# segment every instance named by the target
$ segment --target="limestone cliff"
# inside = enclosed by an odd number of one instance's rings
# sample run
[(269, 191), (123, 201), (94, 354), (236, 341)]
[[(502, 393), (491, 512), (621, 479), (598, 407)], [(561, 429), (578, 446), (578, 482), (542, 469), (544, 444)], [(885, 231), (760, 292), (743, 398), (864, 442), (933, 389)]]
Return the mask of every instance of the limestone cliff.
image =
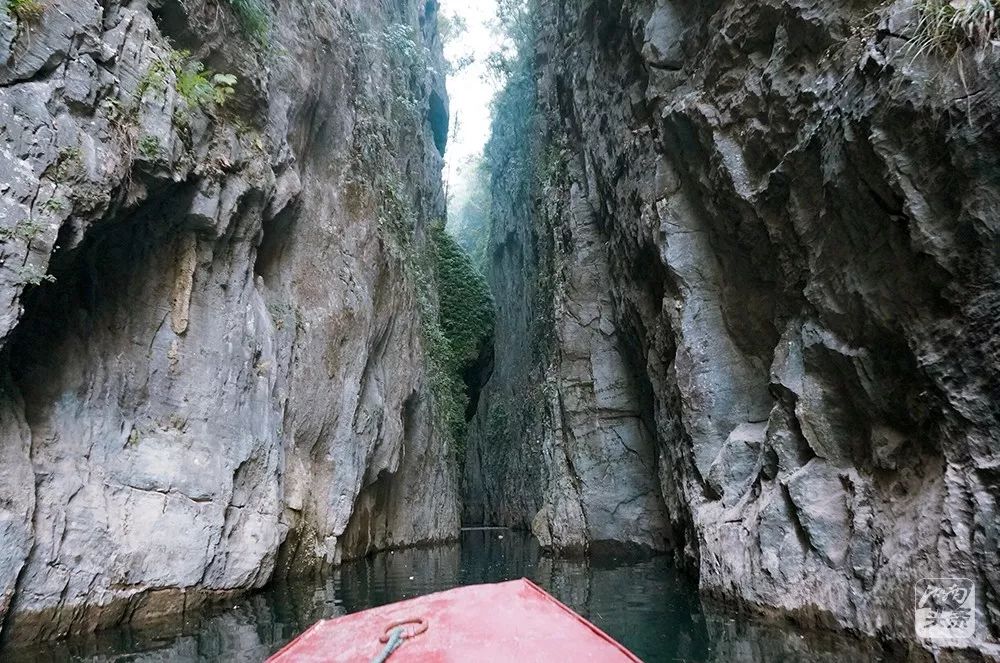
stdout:
[(444, 213), (440, 177), (448, 114), (434, 1), (308, 3), (213, 0), (41, 0), (5, 4), (0, 15), (0, 527), (0, 623), (7, 638), (39, 638), (187, 610), (212, 594), (260, 587), (276, 574), (293, 574), (380, 548), (452, 538), (459, 524), (452, 453), (434, 401), (422, 329), (436, 323), (434, 282), (419, 271), (427, 227)]
[(1000, 85), (989, 53), (966, 58), (963, 75), (912, 43), (920, 20), (910, 2), (591, 0), (576, 3), (533, 1), (531, 52), (524, 77), (514, 76), (504, 99), (522, 112), (502, 114), (493, 140), (494, 221), (489, 260), (498, 309), (496, 367), (479, 407), (465, 472), (466, 519), (530, 524), (544, 544), (571, 551), (607, 541), (673, 551), (698, 573), (702, 591), (817, 623), (893, 639), (913, 638), (913, 582), (924, 577), (970, 577), (979, 585), (977, 649), (988, 650), (1000, 627), (998, 540), (1000, 376)]

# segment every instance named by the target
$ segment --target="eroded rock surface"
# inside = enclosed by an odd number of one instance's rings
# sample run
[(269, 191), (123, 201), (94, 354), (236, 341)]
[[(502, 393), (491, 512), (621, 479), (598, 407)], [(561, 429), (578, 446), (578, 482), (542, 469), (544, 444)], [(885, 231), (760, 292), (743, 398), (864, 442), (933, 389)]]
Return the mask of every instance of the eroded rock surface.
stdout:
[(0, 15), (0, 464), (0, 623), (6, 637), (35, 639), (187, 610), (209, 596), (260, 587), (271, 578), (392, 546), (449, 539), (457, 534), (458, 510), (452, 452), (436, 421), (427, 374), (418, 300), (434, 301), (405, 267), (408, 252), (420, 251), (427, 222), (444, 214), (440, 177), (447, 113), (434, 2), (275, 3), (266, 34), (250, 34), (228, 2), (46, 0), (39, 20)]
[[(490, 260), (499, 316), (496, 369), (481, 401), (466, 468), (467, 519), (533, 524), (541, 540), (555, 548), (574, 549), (604, 539), (674, 550), (698, 571), (702, 591), (814, 622), (894, 639), (913, 638), (913, 583), (923, 577), (967, 577), (977, 581), (979, 628), (972, 648), (994, 652), (1000, 620), (997, 502), (1000, 455), (1000, 176), (1000, 95), (994, 62), (969, 63), (965, 78), (906, 47), (916, 25), (912, 5), (807, 1), (707, 2), (629, 0), (562, 3), (532, 2), (537, 36), (519, 141), (507, 140), (508, 166), (494, 173), (494, 223)], [(592, 480), (575, 469), (603, 460), (603, 485), (620, 487), (613, 496), (587, 494)], [(513, 409), (521, 413), (505, 435), (496, 414)], [(629, 407), (612, 406), (601, 394), (628, 394)], [(595, 521), (613, 501), (630, 507)]]

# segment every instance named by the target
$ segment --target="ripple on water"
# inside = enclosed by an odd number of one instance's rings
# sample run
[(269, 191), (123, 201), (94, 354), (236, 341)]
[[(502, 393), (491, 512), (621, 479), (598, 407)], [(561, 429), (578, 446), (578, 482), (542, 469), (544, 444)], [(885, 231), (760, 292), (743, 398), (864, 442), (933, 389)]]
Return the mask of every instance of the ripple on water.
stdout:
[(15, 651), (0, 652), (0, 659), (11, 663), (128, 662), (155, 663), (261, 661), (316, 621), (463, 585), (503, 581), (523, 577), (531, 578), (573, 609), (588, 618), (648, 662), (737, 662), (874, 660), (849, 640), (828, 635), (815, 636), (704, 612), (692, 585), (672, 569), (666, 557), (634, 562), (610, 558), (591, 562), (552, 559), (541, 555), (536, 543), (525, 533), (491, 530), (464, 531), (461, 544), (411, 549), (382, 554), (332, 570), (326, 578), (278, 585), (219, 610), (211, 610), (174, 627), (153, 632), (124, 628)]

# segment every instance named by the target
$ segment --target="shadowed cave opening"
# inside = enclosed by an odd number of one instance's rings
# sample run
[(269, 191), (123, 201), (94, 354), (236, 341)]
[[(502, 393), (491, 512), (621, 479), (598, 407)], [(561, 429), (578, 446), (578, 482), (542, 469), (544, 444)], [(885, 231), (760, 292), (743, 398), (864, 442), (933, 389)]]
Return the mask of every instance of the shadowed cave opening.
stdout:
[[(148, 200), (135, 209), (120, 216), (114, 211), (76, 245), (75, 227), (67, 223), (60, 228), (48, 271), (51, 278), (26, 291), (22, 298), (23, 315), (7, 342), (5, 367), (21, 387), (39, 387), (45, 380), (41, 367), (55, 368), (69, 360), (59, 356), (63, 340), (73, 335), (84, 340), (102, 324), (126, 324), (132, 304), (147, 293), (141, 289), (141, 281), (155, 271), (157, 265), (171, 264), (175, 248), (174, 240), (183, 232), (185, 215), (196, 192), (196, 184), (186, 183), (155, 190)], [(169, 288), (169, 279), (162, 279), (163, 285)]]

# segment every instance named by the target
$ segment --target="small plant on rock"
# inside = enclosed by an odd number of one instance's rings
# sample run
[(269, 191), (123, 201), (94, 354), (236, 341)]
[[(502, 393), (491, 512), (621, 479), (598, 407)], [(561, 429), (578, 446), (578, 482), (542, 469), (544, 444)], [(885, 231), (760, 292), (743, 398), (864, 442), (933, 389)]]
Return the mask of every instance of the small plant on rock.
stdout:
[(41, 205), (41, 211), (51, 214), (57, 214), (63, 211), (64, 205), (60, 199), (56, 198), (50, 198)]
[(188, 50), (170, 51), (167, 56), (157, 59), (149, 68), (140, 81), (136, 91), (136, 98), (140, 99), (150, 90), (163, 92), (168, 82), (168, 77), (172, 72), (177, 93), (185, 101), (190, 108), (197, 108), (210, 112), (218, 110), (235, 94), (235, 87), (238, 82), (237, 76), (213, 72), (200, 61), (193, 57)]
[(232, 74), (218, 74), (206, 69), (203, 63), (190, 57), (187, 52), (177, 52), (175, 66), (178, 93), (192, 107), (215, 109), (223, 106), (235, 92), (235, 86), (239, 80)]
[(139, 143), (139, 150), (142, 156), (149, 160), (155, 160), (160, 156), (161, 150), (161, 144), (159, 138), (151, 135), (147, 135), (142, 137)]
[(31, 264), (27, 264), (20, 267), (15, 270), (16, 280), (19, 285), (24, 286), (37, 286), (44, 282), (56, 282), (55, 277), (46, 273), (39, 268)]
[(59, 182), (66, 182), (71, 180), (80, 176), (83, 170), (82, 150), (78, 147), (69, 147), (61, 150), (54, 168), (52, 172), (54, 181)]
[(152, 90), (161, 92), (166, 85), (167, 75), (170, 70), (170, 64), (167, 59), (161, 58), (154, 61), (141, 78), (135, 92), (136, 99), (141, 100), (148, 91)]
[(45, 230), (44, 226), (28, 219), (17, 222), (14, 226), (0, 228), (0, 242), (7, 242), (16, 239), (29, 243), (39, 236)]
[(912, 47), (914, 57), (926, 54), (948, 57), (955, 57), (968, 47), (982, 53), (1000, 47), (1000, 0), (920, 0), (917, 4), (919, 19)]
[(228, 0), (229, 4), (237, 18), (244, 33), (259, 45), (266, 45), (271, 29), (271, 18), (264, 0)]
[(32, 23), (40, 20), (45, 9), (44, 5), (38, 0), (7, 0), (6, 4), (6, 8), (9, 15), (15, 17), (19, 22)]

